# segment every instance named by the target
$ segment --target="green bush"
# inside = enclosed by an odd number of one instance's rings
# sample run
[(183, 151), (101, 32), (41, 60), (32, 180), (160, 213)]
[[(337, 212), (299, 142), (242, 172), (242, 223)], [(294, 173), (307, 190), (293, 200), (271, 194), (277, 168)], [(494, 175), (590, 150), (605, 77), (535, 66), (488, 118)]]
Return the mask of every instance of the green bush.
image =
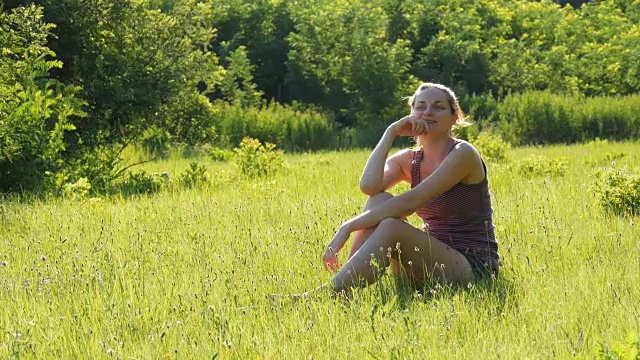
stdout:
[(274, 102), (263, 108), (244, 108), (238, 105), (233, 105), (218, 103), (218, 111), (214, 122), (219, 136), (219, 143), (221, 147), (231, 148), (238, 145), (244, 137), (250, 137), (265, 142), (276, 143), (280, 149), (289, 151), (316, 150), (335, 147), (337, 141), (333, 133), (333, 125), (331, 120), (324, 115), (312, 110), (300, 110), (290, 106), (281, 105)]
[(511, 149), (511, 145), (503, 140), (498, 134), (487, 131), (481, 133), (474, 139), (472, 139), (473, 144), (478, 150), (483, 158), (490, 161), (500, 161), (505, 159), (509, 150)]
[(640, 214), (640, 175), (630, 173), (626, 168), (620, 169), (608, 168), (598, 172), (596, 180), (593, 185), (595, 194), (601, 206), (606, 210), (618, 215), (636, 215)]
[(258, 140), (247, 137), (242, 140), (240, 147), (234, 149), (236, 155), (235, 160), (242, 174), (252, 178), (268, 176), (274, 174), (282, 168), (284, 164), (283, 154), (281, 150), (275, 150), (276, 145), (271, 143), (265, 143), (263, 146)]
[(126, 178), (120, 186), (121, 193), (125, 195), (140, 194), (148, 194), (155, 193), (161, 190), (165, 184), (167, 184), (169, 180), (167, 173), (156, 173), (150, 174), (143, 171), (133, 173), (133, 172), (127, 173)]
[(196, 162), (191, 162), (189, 168), (184, 171), (180, 174), (180, 184), (186, 188), (191, 188), (199, 186), (205, 184), (209, 182), (209, 178), (206, 172), (206, 168), (197, 164)]
[(459, 127), (454, 127), (453, 131), (453, 135), (458, 138), (469, 142), (473, 142), (480, 134), (480, 130), (478, 124), (473, 121), (470, 125)]
[(220, 162), (226, 162), (230, 160), (233, 156), (234, 152), (230, 150), (218, 148), (215, 148), (210, 151), (209, 155), (213, 161)]
[(551, 159), (541, 156), (535, 156), (533, 157), (525, 158), (516, 165), (516, 171), (525, 176), (560, 176), (565, 174), (567, 170), (567, 161), (563, 159)]
[(588, 98), (583, 96), (566, 94), (557, 95), (547, 91), (536, 91), (509, 95), (498, 105), (498, 127), (507, 140), (514, 144), (530, 144), (571, 143), (590, 140), (597, 138), (615, 140), (633, 139), (640, 137), (640, 95), (636, 95), (617, 97), (600, 97)]
[(599, 359), (612, 360), (621, 360), (625, 359), (632, 360), (640, 360), (640, 336), (638, 336), (633, 332), (629, 332), (625, 341), (615, 341), (612, 346), (600, 342), (596, 345), (595, 350)]
[(55, 54), (47, 46), (47, 38), (54, 26), (44, 22), (42, 8), (33, 5), (14, 9), (9, 13), (0, 12), (0, 40), (2, 54), (0, 56), (0, 179), (0, 192), (43, 190), (47, 185), (47, 173), (55, 172), (63, 163), (63, 155), (67, 147), (65, 137), (76, 128), (72, 120), (85, 116), (82, 110), (84, 102), (75, 97), (79, 88), (65, 85), (49, 77), (48, 71), (62, 67), (62, 63), (54, 58)]
[(85, 199), (89, 197), (91, 188), (91, 185), (87, 178), (83, 177), (72, 183), (65, 183), (62, 187), (62, 196), (75, 199)]

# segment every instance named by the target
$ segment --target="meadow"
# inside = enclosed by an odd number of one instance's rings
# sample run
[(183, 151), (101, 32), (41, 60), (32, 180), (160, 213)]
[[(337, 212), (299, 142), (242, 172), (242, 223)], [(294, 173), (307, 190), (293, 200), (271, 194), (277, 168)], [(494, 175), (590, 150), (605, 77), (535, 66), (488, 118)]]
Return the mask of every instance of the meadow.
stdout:
[[(490, 286), (480, 283), (461, 290), (433, 285), (417, 293), (403, 286), (398, 289), (389, 275), (367, 289), (355, 291), (351, 299), (314, 298), (294, 303), (283, 296), (271, 301), (268, 295), (300, 293), (329, 281), (331, 274), (324, 271), (320, 256), (340, 223), (359, 213), (366, 199), (358, 190), (358, 179), (369, 152), (362, 150), (285, 155), (285, 170), (270, 178), (250, 179), (242, 177), (232, 163), (216, 162), (207, 157), (185, 158), (178, 155), (142, 166), (149, 171), (167, 171), (171, 178), (195, 161), (206, 167), (210, 179), (207, 185), (187, 190), (164, 191), (149, 196), (47, 200), (22, 203), (6, 198), (0, 205), (0, 358), (145, 358), (325, 359), (330, 358), (414, 359), (437, 358), (592, 358), (627, 355), (637, 359), (640, 341), (640, 217), (609, 215), (598, 203), (593, 190), (596, 170), (612, 165), (640, 170), (640, 143), (594, 142), (582, 145), (514, 148), (503, 161), (487, 163), (502, 265), (500, 277)], [(518, 170), (518, 165), (531, 156), (564, 160), (564, 173), (542, 174)], [(406, 191), (406, 184), (393, 191)]]

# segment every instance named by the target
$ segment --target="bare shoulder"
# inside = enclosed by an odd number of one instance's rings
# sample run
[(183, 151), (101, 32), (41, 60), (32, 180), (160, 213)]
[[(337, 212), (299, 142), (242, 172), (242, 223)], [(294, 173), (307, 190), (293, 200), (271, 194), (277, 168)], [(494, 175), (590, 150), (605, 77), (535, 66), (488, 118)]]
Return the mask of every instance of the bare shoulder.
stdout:
[(464, 140), (462, 140), (458, 139), (458, 143), (455, 145), (454, 150), (459, 153), (461, 153), (465, 156), (478, 157), (479, 160), (480, 156), (480, 155), (477, 149), (470, 143)]
[(485, 172), (482, 160), (478, 150), (470, 143), (460, 139), (452, 152), (463, 162), (470, 168), (469, 174), (463, 179), (462, 183), (476, 183), (482, 181), (485, 176)]

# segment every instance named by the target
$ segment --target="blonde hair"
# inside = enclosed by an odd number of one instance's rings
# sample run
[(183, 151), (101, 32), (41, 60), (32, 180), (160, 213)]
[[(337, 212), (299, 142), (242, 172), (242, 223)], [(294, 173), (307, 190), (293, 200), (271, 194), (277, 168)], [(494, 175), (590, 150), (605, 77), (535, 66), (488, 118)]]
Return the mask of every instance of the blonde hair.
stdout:
[[(456, 116), (456, 122), (454, 126), (453, 130), (471, 125), (471, 122), (466, 121), (464, 113), (461, 108), (458, 100), (454, 92), (448, 87), (444, 85), (436, 83), (430, 83), (426, 82), (428, 83), (423, 83), (419, 86), (414, 94), (408, 98), (408, 103), (413, 110), (416, 95), (423, 91), (428, 89), (433, 88), (440, 90), (445, 93), (446, 97), (451, 109), (451, 114)], [(416, 144), (418, 148), (423, 147), (419, 137), (416, 137)]]

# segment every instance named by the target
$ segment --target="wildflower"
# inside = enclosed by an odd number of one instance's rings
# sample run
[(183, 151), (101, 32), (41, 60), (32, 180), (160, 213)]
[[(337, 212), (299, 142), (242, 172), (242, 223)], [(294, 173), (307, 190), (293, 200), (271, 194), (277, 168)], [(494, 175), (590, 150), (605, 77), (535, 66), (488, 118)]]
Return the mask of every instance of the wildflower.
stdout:
[(44, 262), (45, 261), (47, 260), (47, 256), (46, 255), (42, 255), (40, 258), (40, 260)]
[(417, 247), (415, 247), (414, 251), (415, 249), (415, 252), (420, 252), (420, 249)]
[(110, 348), (107, 350), (107, 354), (109, 355), (113, 355), (114, 351), (112, 348)]
[(412, 266), (412, 261), (408, 261), (407, 265), (408, 263), (408, 266)]

